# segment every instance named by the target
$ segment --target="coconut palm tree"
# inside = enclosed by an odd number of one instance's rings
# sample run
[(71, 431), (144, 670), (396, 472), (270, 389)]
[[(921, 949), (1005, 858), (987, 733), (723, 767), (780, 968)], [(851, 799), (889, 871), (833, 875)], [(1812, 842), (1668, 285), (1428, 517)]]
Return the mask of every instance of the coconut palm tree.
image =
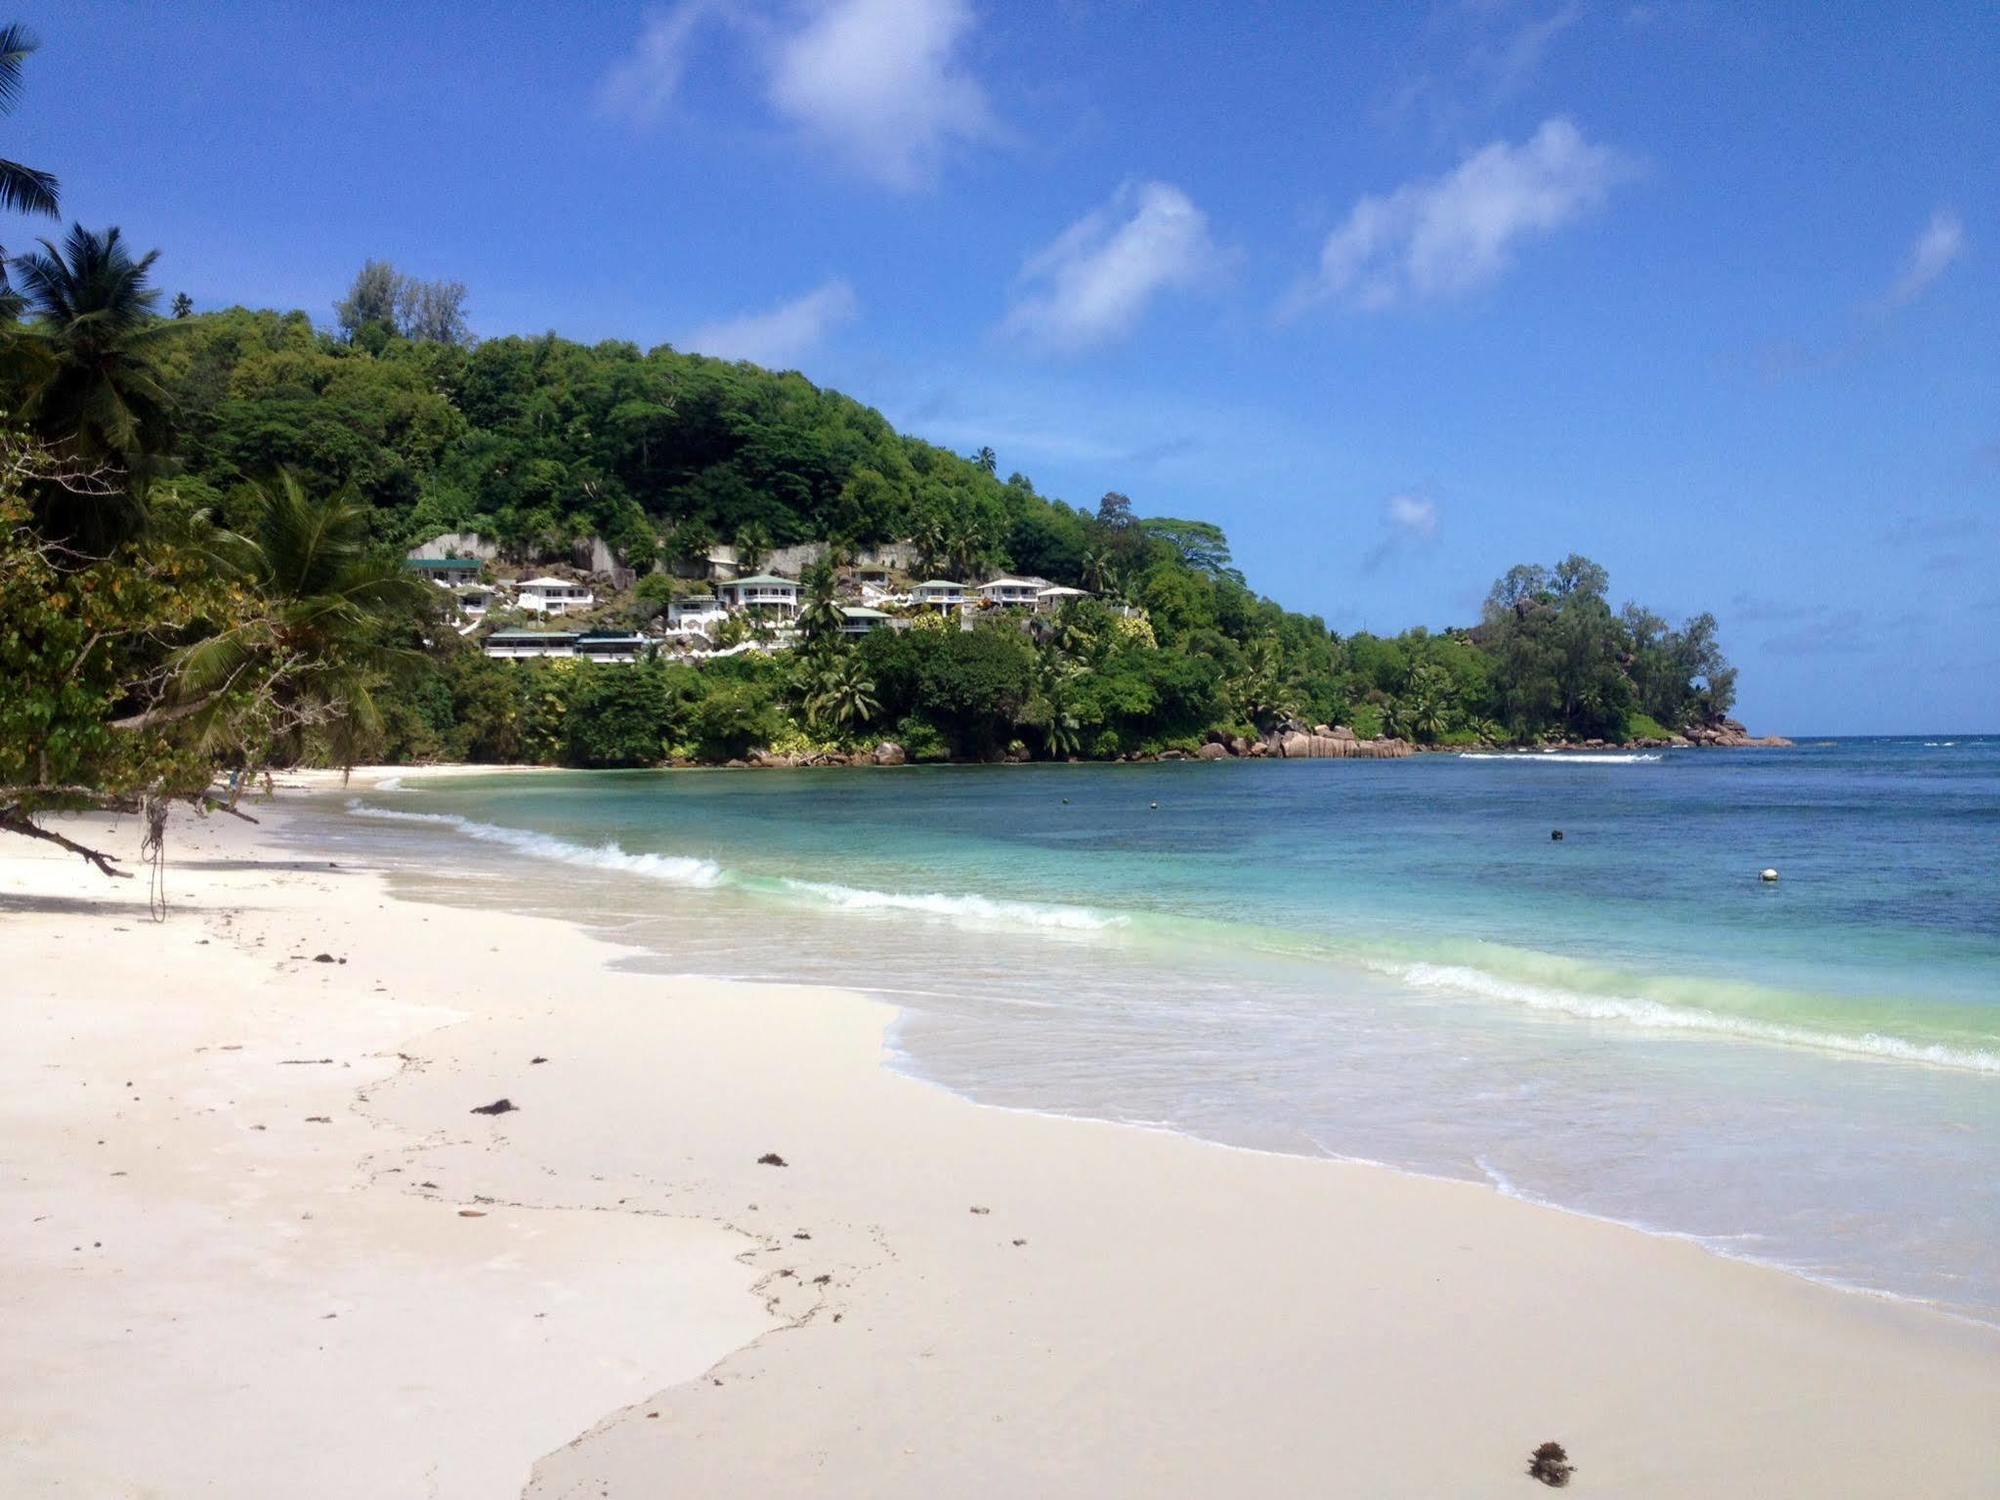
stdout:
[(880, 712), (880, 702), (875, 696), (876, 686), (858, 657), (847, 655), (830, 661), (819, 674), (814, 692), (808, 700), (808, 712), (815, 722), (835, 726), (845, 731), (864, 725)]
[[(50, 218), (59, 216), (59, 183), (53, 175), (7, 159), (0, 159), (0, 210)], [(19, 22), (0, 25), (0, 114), (11, 113), (23, 93), (24, 61), (40, 44)], [(4, 248), (0, 248), (0, 298), (6, 298), (9, 316), (19, 313), (19, 302), (9, 294)]]
[(24, 415), (57, 451), (88, 462), (114, 461), (129, 468), (167, 445), (169, 397), (159, 378), (156, 361), (164, 344), (187, 326), (157, 317), (159, 291), (148, 283), (157, 250), (133, 260), (116, 226), (99, 235), (75, 224), (60, 247), (45, 239), (42, 250), (13, 258), (11, 265), (32, 320), (22, 331), (21, 341), (30, 366)]
[(799, 624), (809, 647), (818, 647), (837, 639), (845, 622), (845, 616), (837, 593), (834, 569), (829, 562), (821, 562), (808, 569), (804, 579), (806, 602), (799, 615)]
[(396, 629), (419, 619), (433, 606), (435, 591), (368, 540), (372, 509), (349, 489), (313, 499), (288, 472), (271, 484), (254, 487), (254, 518), (244, 533), (217, 533), (211, 554), (257, 602), (238, 624), (185, 650), (178, 661), (176, 713), (190, 718), (218, 749), (244, 748), (253, 743), (345, 764), (380, 725), (373, 689), (394, 671), (421, 660), (418, 652), (397, 646)]

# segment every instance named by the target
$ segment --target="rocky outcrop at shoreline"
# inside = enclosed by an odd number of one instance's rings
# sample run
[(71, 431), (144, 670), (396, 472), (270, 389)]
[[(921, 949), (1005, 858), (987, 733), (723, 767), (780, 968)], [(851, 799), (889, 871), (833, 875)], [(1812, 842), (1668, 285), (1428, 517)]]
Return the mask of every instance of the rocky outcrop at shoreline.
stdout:
[[(1512, 745), (1418, 745), (1396, 737), (1362, 738), (1350, 726), (1315, 725), (1309, 730), (1295, 724), (1252, 738), (1215, 731), (1193, 751), (1170, 749), (1154, 755), (1131, 751), (1117, 759), (1128, 762), (1274, 758), (1285, 759), (1398, 759), (1418, 754), (1505, 750), (1580, 753), (1687, 748), (1786, 748), (1795, 742), (1781, 736), (1752, 736), (1739, 721), (1724, 719), (1670, 737)], [(901, 766), (909, 760), (903, 745), (886, 739), (871, 748), (852, 752), (826, 751), (795, 755), (756, 750), (747, 761), (727, 761), (729, 768), (809, 768), (839, 766)], [(1013, 762), (1027, 760), (1027, 753), (1019, 750), (1005, 758)]]

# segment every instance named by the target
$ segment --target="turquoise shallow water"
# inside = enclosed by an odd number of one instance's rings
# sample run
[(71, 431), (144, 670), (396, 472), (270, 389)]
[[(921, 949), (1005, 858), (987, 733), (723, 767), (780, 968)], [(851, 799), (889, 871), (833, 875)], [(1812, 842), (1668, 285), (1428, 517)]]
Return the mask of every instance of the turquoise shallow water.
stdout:
[[(368, 840), (440, 895), (583, 916), (650, 950), (668, 1002), (675, 972), (791, 977), (871, 988), (901, 1002), (897, 1065), (989, 1102), (1165, 1125), (1240, 1145), (1381, 1160), (1705, 1240), (1720, 1250), (2000, 1323), (2000, 740), (1931, 738), (1826, 743), (1789, 752), (1679, 752), (1652, 758), (1421, 758), (1411, 761), (907, 769), (899, 772), (570, 774), (430, 783), (353, 798)], [(364, 837), (344, 815), (315, 836)]]

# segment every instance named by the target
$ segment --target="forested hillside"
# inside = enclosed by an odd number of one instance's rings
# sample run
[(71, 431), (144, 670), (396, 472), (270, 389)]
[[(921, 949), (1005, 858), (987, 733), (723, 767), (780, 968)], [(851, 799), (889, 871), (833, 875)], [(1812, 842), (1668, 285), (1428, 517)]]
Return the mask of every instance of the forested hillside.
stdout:
[[(371, 756), (633, 765), (734, 758), (763, 748), (803, 756), (847, 754), (893, 738), (913, 758), (1125, 757), (1268, 739), (1293, 726), (1334, 725), (1423, 745), (1699, 737), (1730, 708), (1735, 683), (1707, 614), (1677, 626), (1636, 605), (1613, 608), (1606, 570), (1582, 557), (1506, 571), (1476, 623), (1346, 639), (1252, 591), (1213, 524), (1157, 515), (1113, 488), (1085, 508), (1046, 497), (987, 450), (965, 457), (895, 431), (877, 411), (791, 373), (615, 342), (586, 347), (554, 336), (472, 339), (459, 285), (415, 282), (371, 261), (324, 324), (307, 313), (164, 306), (156, 252), (138, 253), (118, 231), (75, 228), (7, 260), (0, 306), (0, 497), (6, 613), (0, 651), (0, 821), (14, 827), (42, 808), (201, 794), (212, 769)], [(444, 592), (410, 579), (399, 560), (410, 544), (446, 532), (480, 533), (529, 564), (599, 536), (640, 582), (603, 603), (607, 623), (643, 626), (719, 543), (754, 558), (793, 542), (828, 543), (833, 560), (880, 542), (909, 542), (924, 567), (968, 581), (1009, 570), (1090, 592), (1047, 617), (994, 609), (963, 631), (934, 616), (853, 640), (840, 631), (843, 579), (829, 562), (813, 570), (794, 648), (677, 665), (490, 660), (443, 615)]]
[(966, 578), (1013, 569), (1131, 599), (1185, 681), (1167, 696), (1183, 706), (1104, 742), (1105, 754), (1219, 726), (1267, 727), (1277, 719), (1342, 722), (1419, 741), (1659, 736), (1726, 713), (1732, 683), (1707, 616), (1678, 629), (1639, 607), (1613, 614), (1604, 570), (1577, 558), (1551, 570), (1515, 569), (1498, 585), (1484, 621), (1467, 630), (1337, 640), (1314, 619), (1284, 612), (1246, 587), (1219, 530), (1195, 521), (1143, 517), (1116, 491), (1084, 510), (1043, 497), (1023, 474), (1001, 479), (991, 452), (965, 457), (895, 432), (879, 413), (797, 375), (622, 343), (583, 346), (552, 336), (468, 342), (404, 336), (386, 297), (376, 318), (353, 310), (367, 277), (342, 309), (355, 321), (344, 333), (316, 327), (308, 315), (239, 309), (189, 318), (161, 355), (162, 383), (175, 394), (170, 484), (234, 523), (254, 481), (286, 469), (317, 493), (350, 484), (371, 508), (373, 533), (401, 545), (447, 531), (479, 532), (526, 553), (554, 552), (573, 539), (600, 534), (638, 571), (732, 542), (753, 555), (803, 540), (862, 545), (913, 538), (938, 569)]

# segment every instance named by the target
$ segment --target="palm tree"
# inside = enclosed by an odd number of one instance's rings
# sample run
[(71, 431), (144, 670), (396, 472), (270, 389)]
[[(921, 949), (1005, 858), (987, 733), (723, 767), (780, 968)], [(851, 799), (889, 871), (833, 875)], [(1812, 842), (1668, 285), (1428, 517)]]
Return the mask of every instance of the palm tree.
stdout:
[(158, 376), (156, 360), (163, 344), (186, 326), (157, 317), (158, 289), (148, 285), (157, 250), (133, 260), (116, 226), (99, 235), (75, 224), (61, 247), (42, 239), (43, 250), (16, 257), (11, 263), (33, 320), (23, 331), (23, 343), (33, 363), (24, 414), (55, 448), (76, 459), (132, 464), (162, 450), (167, 442), (169, 397)]
[(975, 463), (985, 474), (994, 475), (997, 471), (997, 453), (989, 446), (982, 446), (973, 458)]
[(857, 657), (847, 655), (829, 662), (819, 675), (814, 692), (808, 700), (808, 712), (816, 722), (832, 724), (844, 730), (864, 725), (880, 711), (880, 702), (874, 697), (876, 685), (865, 673), (865, 668)]
[(759, 522), (753, 521), (746, 524), (736, 533), (735, 545), (739, 572), (746, 575), (756, 570), (762, 563), (772, 546), (769, 530)]
[(940, 512), (929, 512), (916, 526), (913, 539), (929, 570), (935, 571), (944, 560), (949, 549), (951, 531), (947, 520)]
[[(59, 217), (59, 185), (55, 176), (7, 159), (0, 159), (0, 210), (50, 218)], [(0, 114), (11, 113), (23, 93), (24, 60), (40, 45), (30, 32), (18, 22), (0, 26)], [(0, 249), (0, 296), (7, 299), (9, 315), (18, 312), (19, 302), (8, 294), (4, 247)]]
[(830, 563), (822, 562), (809, 569), (805, 578), (806, 603), (799, 615), (799, 624), (809, 646), (816, 647), (837, 638), (845, 622), (845, 616), (837, 594), (834, 570)]
[(1082, 582), (1087, 588), (1102, 592), (1113, 561), (1112, 555), (1107, 548), (1085, 548), (1081, 555), (1079, 565)]
[(240, 623), (187, 649), (178, 660), (176, 715), (191, 718), (216, 748), (276, 747), (297, 754), (318, 753), (343, 765), (381, 724), (373, 690), (395, 670), (420, 660), (420, 654), (394, 644), (394, 628), (422, 617), (435, 591), (368, 540), (373, 509), (348, 489), (314, 500), (288, 472), (274, 484), (254, 486), (255, 516), (246, 534), (217, 533), (211, 554), (258, 601)]

